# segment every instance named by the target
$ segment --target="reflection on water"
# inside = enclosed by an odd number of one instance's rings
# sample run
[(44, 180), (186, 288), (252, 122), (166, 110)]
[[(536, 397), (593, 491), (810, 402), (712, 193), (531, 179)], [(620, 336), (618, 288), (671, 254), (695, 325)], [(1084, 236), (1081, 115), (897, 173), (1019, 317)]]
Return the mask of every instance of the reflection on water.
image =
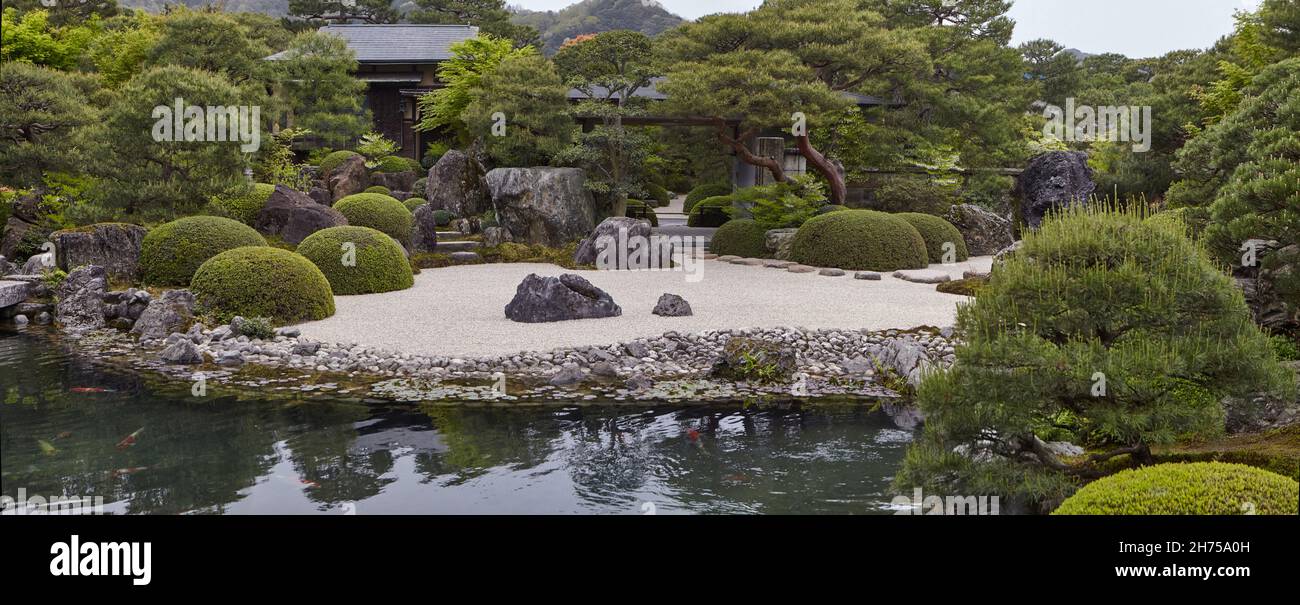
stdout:
[(103, 496), (109, 513), (220, 513), (420, 514), (425, 513), (641, 513), (647, 501), (660, 513), (882, 513), (892, 495), (888, 486), (911, 437), (862, 405), (830, 406), (801, 411), (745, 410), (738, 406), (589, 406), (489, 408), (381, 403), (306, 395), (192, 397), (188, 384), (97, 367), (35, 336), (0, 331), (0, 493), (16, 498), (20, 487), (29, 495)]

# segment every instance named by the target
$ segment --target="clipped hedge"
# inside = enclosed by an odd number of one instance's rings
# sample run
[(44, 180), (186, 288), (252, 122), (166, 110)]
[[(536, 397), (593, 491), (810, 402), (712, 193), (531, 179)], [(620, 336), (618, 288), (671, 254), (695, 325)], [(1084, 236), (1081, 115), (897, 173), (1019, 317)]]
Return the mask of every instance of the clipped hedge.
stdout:
[[(335, 295), (366, 294), (408, 289), (413, 285), (413, 273), (402, 248), (388, 235), (369, 227), (341, 226), (320, 230), (304, 239), (297, 248), (297, 253), (312, 262), (327, 279)], [(356, 247), (348, 251), (346, 244), (351, 244)], [(348, 257), (354, 249), (355, 257)], [(356, 262), (345, 264), (345, 260)]]
[(731, 216), (726, 210), (732, 207), (733, 203), (732, 197), (728, 195), (708, 198), (697, 203), (688, 211), (687, 224), (691, 227), (719, 227), (731, 220)]
[(311, 261), (296, 253), (272, 247), (242, 247), (220, 253), (202, 264), (195, 273), (190, 287), (200, 308), (225, 322), (236, 315), (248, 317), (266, 317), (278, 324), (284, 324), (323, 319), (332, 315), (335, 310), (332, 290), (326, 277)]
[(646, 202), (638, 200), (627, 200), (625, 214), (624, 216), (648, 221), (652, 227), (657, 227), (659, 224), (656, 212), (652, 206)]
[(451, 212), (444, 209), (438, 209), (433, 212), (433, 215), (435, 225), (441, 227), (448, 226), (455, 217)]
[(405, 241), (409, 238), (413, 223), (412, 213), (401, 202), (390, 196), (376, 193), (360, 193), (344, 197), (334, 204), (334, 208), (347, 217), (349, 225), (356, 226), (370, 227), (383, 232), (400, 241)]
[(830, 213), (849, 209), (848, 207), (841, 205), (832, 204), (828, 204), (817, 209), (817, 214), (828, 214)]
[(696, 204), (706, 199), (722, 196), (726, 196), (732, 193), (732, 187), (728, 184), (723, 184), (716, 183), (700, 185), (694, 188), (686, 195), (683, 206), (683, 212), (689, 214)]
[(324, 157), (319, 164), (320, 171), (326, 175), (335, 169), (345, 161), (351, 158), (360, 155), (355, 152), (346, 150), (340, 150), (332, 152)]
[(1287, 477), (1246, 465), (1214, 462), (1169, 463), (1122, 471), (1086, 485), (1062, 503), (1052, 514), (1057, 515), (1240, 515), (1244, 514), (1293, 515), (1300, 513), (1300, 483)]
[(421, 177), (415, 181), (410, 192), (413, 197), (424, 198), (427, 192), (427, 187), (428, 177)]
[(411, 197), (401, 201), (408, 210), (413, 212), (420, 206), (428, 202), (424, 198), (418, 197)]
[(250, 186), (222, 195), (213, 198), (212, 203), (215, 209), (222, 215), (233, 219), (245, 224), (250, 225), (254, 222), (275, 189), (274, 185), (262, 183), (255, 183)]
[(925, 243), (918, 230), (905, 220), (891, 214), (869, 210), (844, 210), (814, 217), (800, 227), (791, 244), (791, 260), (802, 264), (825, 267), (835, 267), (847, 270), (892, 271), (903, 269), (920, 269), (928, 266), (928, 255)]
[(925, 243), (930, 263), (943, 263), (944, 244), (951, 242), (953, 246), (954, 256), (956, 262), (966, 261), (969, 257), (969, 252), (963, 237), (956, 227), (944, 219), (930, 214), (907, 212), (894, 215), (909, 222), (921, 235)]
[(374, 169), (375, 172), (388, 173), (395, 173), (409, 171), (418, 173), (424, 171), (420, 163), (412, 159), (398, 156), (388, 156), (383, 158), (379, 161)]
[(379, 185), (375, 185), (367, 188), (362, 192), (367, 193), (375, 193), (384, 195), (391, 196), (392, 192), (388, 187)]
[(647, 191), (657, 207), (667, 206), (671, 200), (672, 196), (668, 190), (659, 184), (653, 183), (646, 184)]
[(229, 218), (210, 216), (196, 216), (179, 219), (152, 229), (144, 238), (141, 246), (140, 263), (144, 284), (182, 286), (189, 283), (196, 270), (207, 260), (224, 251), (246, 246), (266, 246), (267, 242), (259, 233), (249, 226)]
[(710, 242), (710, 252), (721, 255), (734, 255), (749, 258), (763, 258), (769, 256), (765, 246), (766, 230), (752, 219), (736, 219), (723, 224), (714, 234)]

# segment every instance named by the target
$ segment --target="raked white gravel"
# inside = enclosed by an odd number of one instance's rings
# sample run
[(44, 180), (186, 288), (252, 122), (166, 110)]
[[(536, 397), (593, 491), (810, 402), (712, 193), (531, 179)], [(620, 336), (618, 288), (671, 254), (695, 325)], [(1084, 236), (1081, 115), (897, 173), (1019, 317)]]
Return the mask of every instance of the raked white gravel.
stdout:
[[(926, 325), (941, 327), (954, 324), (957, 306), (965, 297), (937, 292), (934, 285), (905, 282), (885, 273), (880, 281), (856, 280), (851, 271), (841, 277), (789, 273), (785, 270), (702, 261), (698, 282), (687, 281), (687, 273), (676, 271), (571, 271), (549, 264), (482, 264), (422, 270), (411, 289), (390, 293), (335, 297), (337, 314), (324, 320), (301, 324), (303, 337), (325, 342), (354, 343), (412, 354), (474, 357), (503, 355), (526, 351), (547, 351), (555, 348), (613, 344), (672, 331), (697, 333), (709, 330), (776, 327), (866, 329), (911, 328)], [(514, 295), (517, 285), (530, 273), (557, 275), (568, 272), (578, 273), (609, 293), (622, 309), (622, 316), (540, 324), (516, 323), (505, 318), (504, 308)], [(650, 312), (664, 292), (681, 295), (692, 305), (693, 317), (659, 317)], [(952, 265), (931, 265), (959, 280), (965, 270), (989, 271), (993, 257), (978, 257)]]

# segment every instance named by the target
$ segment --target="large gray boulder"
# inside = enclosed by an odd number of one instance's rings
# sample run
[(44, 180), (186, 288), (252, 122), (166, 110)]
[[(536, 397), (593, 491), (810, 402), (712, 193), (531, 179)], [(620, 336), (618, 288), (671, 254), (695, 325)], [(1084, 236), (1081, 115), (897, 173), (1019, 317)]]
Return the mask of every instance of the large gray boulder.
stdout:
[(487, 173), (486, 180), (498, 223), (510, 232), (514, 241), (558, 247), (586, 236), (595, 226), (594, 203), (590, 193), (584, 189), (585, 173), (578, 168), (497, 168)]
[(165, 292), (158, 298), (151, 300), (135, 322), (130, 333), (138, 336), (141, 340), (165, 338), (175, 332), (185, 332), (193, 322), (194, 295), (187, 289), (173, 289)]
[(994, 255), (1014, 242), (1011, 223), (1009, 220), (973, 204), (958, 204), (952, 206), (944, 218), (954, 225), (962, 235), (971, 256), (981, 256)]
[(23, 281), (14, 281), (0, 280), (0, 309), (3, 309), (20, 304), (27, 299), (31, 290), (31, 284)]
[(446, 210), (459, 217), (477, 216), (491, 208), (491, 200), (484, 179), (484, 175), (478, 163), (459, 150), (449, 150), (428, 171), (425, 187), (425, 198), (433, 208)]
[[(648, 247), (651, 230), (649, 225), (637, 219), (625, 217), (610, 217), (601, 222), (579, 245), (574, 255), (574, 263), (580, 265), (596, 265), (598, 260), (603, 261), (597, 268), (603, 270), (617, 270), (628, 269), (628, 256), (634, 247), (640, 246), (646, 255), (649, 251)], [(635, 238), (641, 238), (642, 244), (636, 244)]]
[(372, 185), (378, 185), (386, 187), (391, 191), (396, 192), (408, 192), (412, 190), (415, 182), (418, 177), (416, 172), (412, 171), (402, 171), (400, 172), (375, 172), (371, 173), (370, 178)]
[(74, 269), (57, 289), (58, 302), (56, 310), (57, 321), (68, 331), (79, 331), (103, 327), (106, 323), (103, 300), (107, 285), (107, 273), (102, 267), (95, 265), (86, 265)]
[(369, 174), (365, 165), (365, 158), (359, 155), (346, 159), (326, 175), (326, 181), (329, 187), (332, 202), (336, 202), (346, 196), (362, 192), (370, 186)]
[(435, 217), (436, 210), (430, 202), (419, 206), (413, 213), (413, 221), (411, 237), (412, 252), (432, 252), (436, 249), (438, 227)]
[(55, 247), (57, 266), (66, 272), (84, 265), (96, 265), (104, 268), (110, 278), (133, 282), (140, 276), (139, 259), (141, 244), (148, 230), (141, 226), (124, 223), (100, 223), (77, 229), (56, 231), (49, 236)]
[(1017, 190), (1020, 196), (1020, 216), (1028, 227), (1037, 228), (1046, 214), (1054, 209), (1071, 205), (1086, 204), (1095, 187), (1091, 169), (1087, 166), (1088, 154), (1084, 152), (1070, 151), (1053, 151), (1033, 157), (1017, 182)]
[(41, 229), (35, 224), (23, 220), (15, 216), (11, 216), (7, 220), (0, 234), (0, 256), (19, 260), (14, 256), (24, 244), (24, 240), (31, 239), (44, 239)]
[(264, 235), (277, 235), (286, 243), (296, 245), (311, 234), (322, 229), (349, 224), (346, 217), (331, 207), (319, 204), (310, 196), (283, 185), (277, 185), (254, 221), (253, 227)]
[(564, 274), (559, 277), (543, 277), (530, 273), (517, 288), (516, 295), (505, 308), (506, 317), (517, 322), (536, 323), (619, 316), (622, 310), (608, 294), (580, 276), (573, 274)]

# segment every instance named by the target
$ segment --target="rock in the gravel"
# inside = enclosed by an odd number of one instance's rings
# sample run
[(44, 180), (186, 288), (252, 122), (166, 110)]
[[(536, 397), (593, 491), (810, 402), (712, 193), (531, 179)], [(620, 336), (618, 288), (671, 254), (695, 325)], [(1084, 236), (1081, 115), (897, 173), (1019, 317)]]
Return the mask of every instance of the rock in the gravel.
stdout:
[(505, 308), (505, 315), (513, 321), (529, 323), (549, 322), (591, 318), (621, 316), (621, 309), (606, 292), (596, 287), (584, 278), (575, 274), (564, 274), (559, 277), (542, 277), (531, 273), (520, 284), (513, 299)]
[(580, 265), (594, 265), (601, 270), (618, 270), (652, 268), (642, 263), (634, 262), (632, 255), (635, 250), (638, 257), (649, 254), (648, 246), (650, 242), (651, 228), (648, 224), (633, 218), (625, 217), (610, 217), (601, 222), (586, 238), (581, 241), (575, 253), (574, 263)]
[(107, 275), (104, 269), (95, 264), (75, 268), (58, 288), (57, 320), (64, 329), (78, 331), (103, 327), (106, 323), (104, 312), (103, 299), (106, 291)]
[(652, 311), (654, 315), (669, 317), (689, 316), (693, 314), (690, 304), (679, 295), (664, 292), (658, 300), (656, 305)]
[(893, 275), (895, 278), (915, 283), (930, 284), (936, 284), (951, 281), (951, 277), (948, 272), (939, 270), (923, 269), (905, 270), (896, 271)]
[(822, 276), (838, 277), (847, 274), (843, 270), (836, 268), (822, 268), (818, 273)]
[(165, 292), (159, 297), (150, 301), (130, 331), (141, 339), (153, 339), (164, 338), (171, 333), (189, 329), (193, 320), (193, 312), (195, 301), (194, 295), (188, 289), (173, 289)]
[(593, 196), (584, 187), (585, 173), (579, 168), (540, 168), (497, 168), (487, 173), (486, 180), (498, 223), (508, 231), (516, 242), (560, 247), (569, 242), (586, 236), (595, 226), (595, 214)]
[(160, 359), (165, 363), (177, 365), (191, 365), (198, 364), (203, 362), (203, 356), (195, 344), (191, 341), (187, 339), (180, 339), (165, 348), (160, 355)]
[(858, 280), (864, 280), (879, 281), (883, 278), (880, 273), (872, 272), (867, 272), (864, 271), (860, 272), (855, 272), (854, 278)]

